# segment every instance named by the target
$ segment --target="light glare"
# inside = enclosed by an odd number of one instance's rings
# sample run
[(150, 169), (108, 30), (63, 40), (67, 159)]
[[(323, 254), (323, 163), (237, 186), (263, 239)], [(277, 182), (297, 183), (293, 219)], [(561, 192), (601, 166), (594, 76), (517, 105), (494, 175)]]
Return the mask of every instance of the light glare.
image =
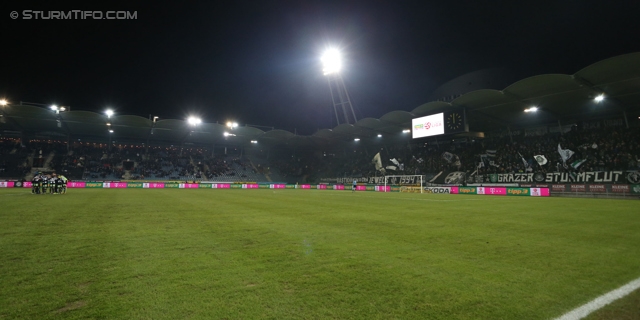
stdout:
[(602, 102), (603, 101), (605, 97), (604, 98), (604, 94), (599, 94), (601, 95), (596, 96), (594, 99), (596, 103)]
[(202, 122), (200, 118), (194, 117), (192, 116), (187, 119), (187, 121), (188, 123), (193, 126), (200, 124)]
[(531, 107), (526, 109), (523, 111), (528, 113), (531, 112), (537, 112), (538, 110), (538, 108), (534, 106)]
[(0, 105), (2, 106), (6, 106), (8, 103), (6, 99), (2, 99), (1, 101), (0, 99)]
[(333, 73), (337, 73), (341, 70), (342, 64), (340, 52), (336, 49), (328, 49), (323, 55), (321, 59), (323, 63), (323, 71), (324, 75), (332, 74)]
[(110, 109), (107, 109), (105, 112), (105, 113), (109, 119), (114, 113), (114, 111)]
[(411, 132), (410, 129), (405, 129), (401, 132), (406, 133), (410, 133)]

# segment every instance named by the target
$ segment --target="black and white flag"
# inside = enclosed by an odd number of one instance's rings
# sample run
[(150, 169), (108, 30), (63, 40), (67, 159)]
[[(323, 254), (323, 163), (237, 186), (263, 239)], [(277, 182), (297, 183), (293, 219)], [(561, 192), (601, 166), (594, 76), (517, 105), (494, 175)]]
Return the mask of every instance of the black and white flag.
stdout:
[(560, 144), (558, 144), (558, 151), (563, 161), (563, 164), (566, 164), (566, 161), (572, 157), (575, 152), (569, 149), (562, 149)]
[(547, 158), (543, 155), (535, 155), (534, 158), (539, 165), (542, 166), (548, 163), (548, 162)]

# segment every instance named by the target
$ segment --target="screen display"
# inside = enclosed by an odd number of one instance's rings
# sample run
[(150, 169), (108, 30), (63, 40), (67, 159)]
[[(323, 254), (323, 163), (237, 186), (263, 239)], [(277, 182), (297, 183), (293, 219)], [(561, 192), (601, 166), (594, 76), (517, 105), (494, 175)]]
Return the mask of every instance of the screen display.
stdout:
[(444, 113), (440, 113), (436, 114), (418, 118), (412, 119), (412, 138), (419, 138), (431, 136), (445, 134), (444, 119)]

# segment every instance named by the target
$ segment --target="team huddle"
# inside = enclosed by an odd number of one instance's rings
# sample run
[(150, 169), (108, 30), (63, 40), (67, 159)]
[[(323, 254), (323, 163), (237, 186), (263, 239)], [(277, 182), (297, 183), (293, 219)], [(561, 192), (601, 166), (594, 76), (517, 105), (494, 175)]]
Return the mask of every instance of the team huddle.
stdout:
[(66, 192), (68, 179), (63, 175), (58, 176), (54, 173), (50, 175), (46, 174), (42, 174), (38, 173), (32, 180), (32, 194), (65, 194)]

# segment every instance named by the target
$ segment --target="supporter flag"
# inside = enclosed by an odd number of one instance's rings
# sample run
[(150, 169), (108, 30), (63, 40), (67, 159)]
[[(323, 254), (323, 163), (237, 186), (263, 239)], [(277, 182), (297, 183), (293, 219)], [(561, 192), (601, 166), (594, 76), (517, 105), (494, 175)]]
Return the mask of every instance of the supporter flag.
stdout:
[(395, 170), (393, 171), (397, 170), (397, 167), (395, 166), (387, 166), (386, 169), (391, 170)]
[(558, 151), (562, 159), (564, 164), (566, 164), (566, 161), (571, 158), (571, 157), (575, 152), (569, 149), (562, 149), (560, 144), (558, 144)]
[(497, 168), (501, 167), (496, 163), (494, 161), (490, 161), (490, 166), (499, 167)]
[(521, 154), (521, 153), (518, 152), (518, 153), (520, 156), (523, 162), (525, 169), (529, 167), (529, 164)]
[(382, 166), (381, 159), (379, 151), (374, 157), (372, 160), (372, 162), (375, 166), (376, 170), (380, 171), (384, 171), (384, 169)]
[(400, 163), (397, 159), (394, 158), (389, 160), (396, 165), (398, 169), (402, 171), (403, 169), (404, 171), (404, 164)]
[(481, 161), (481, 162), (478, 163), (477, 168), (482, 168), (486, 165), (483, 164), (485, 163)]
[(442, 158), (448, 162), (449, 163), (450, 163), (454, 160), (455, 156), (455, 155), (449, 152), (445, 152), (442, 154)]
[(487, 156), (491, 157), (495, 157), (497, 152), (497, 150), (486, 150), (486, 152)]
[(488, 155), (486, 154), (481, 154), (480, 157), (481, 161), (483, 164), (483, 166), (488, 166), (489, 164)]
[(535, 155), (534, 157), (537, 162), (540, 166), (544, 165), (548, 163), (548, 161), (544, 155)]
[(572, 163), (571, 166), (574, 170), (578, 170), (587, 160), (588, 159), (584, 159), (580, 160), (577, 160)]

